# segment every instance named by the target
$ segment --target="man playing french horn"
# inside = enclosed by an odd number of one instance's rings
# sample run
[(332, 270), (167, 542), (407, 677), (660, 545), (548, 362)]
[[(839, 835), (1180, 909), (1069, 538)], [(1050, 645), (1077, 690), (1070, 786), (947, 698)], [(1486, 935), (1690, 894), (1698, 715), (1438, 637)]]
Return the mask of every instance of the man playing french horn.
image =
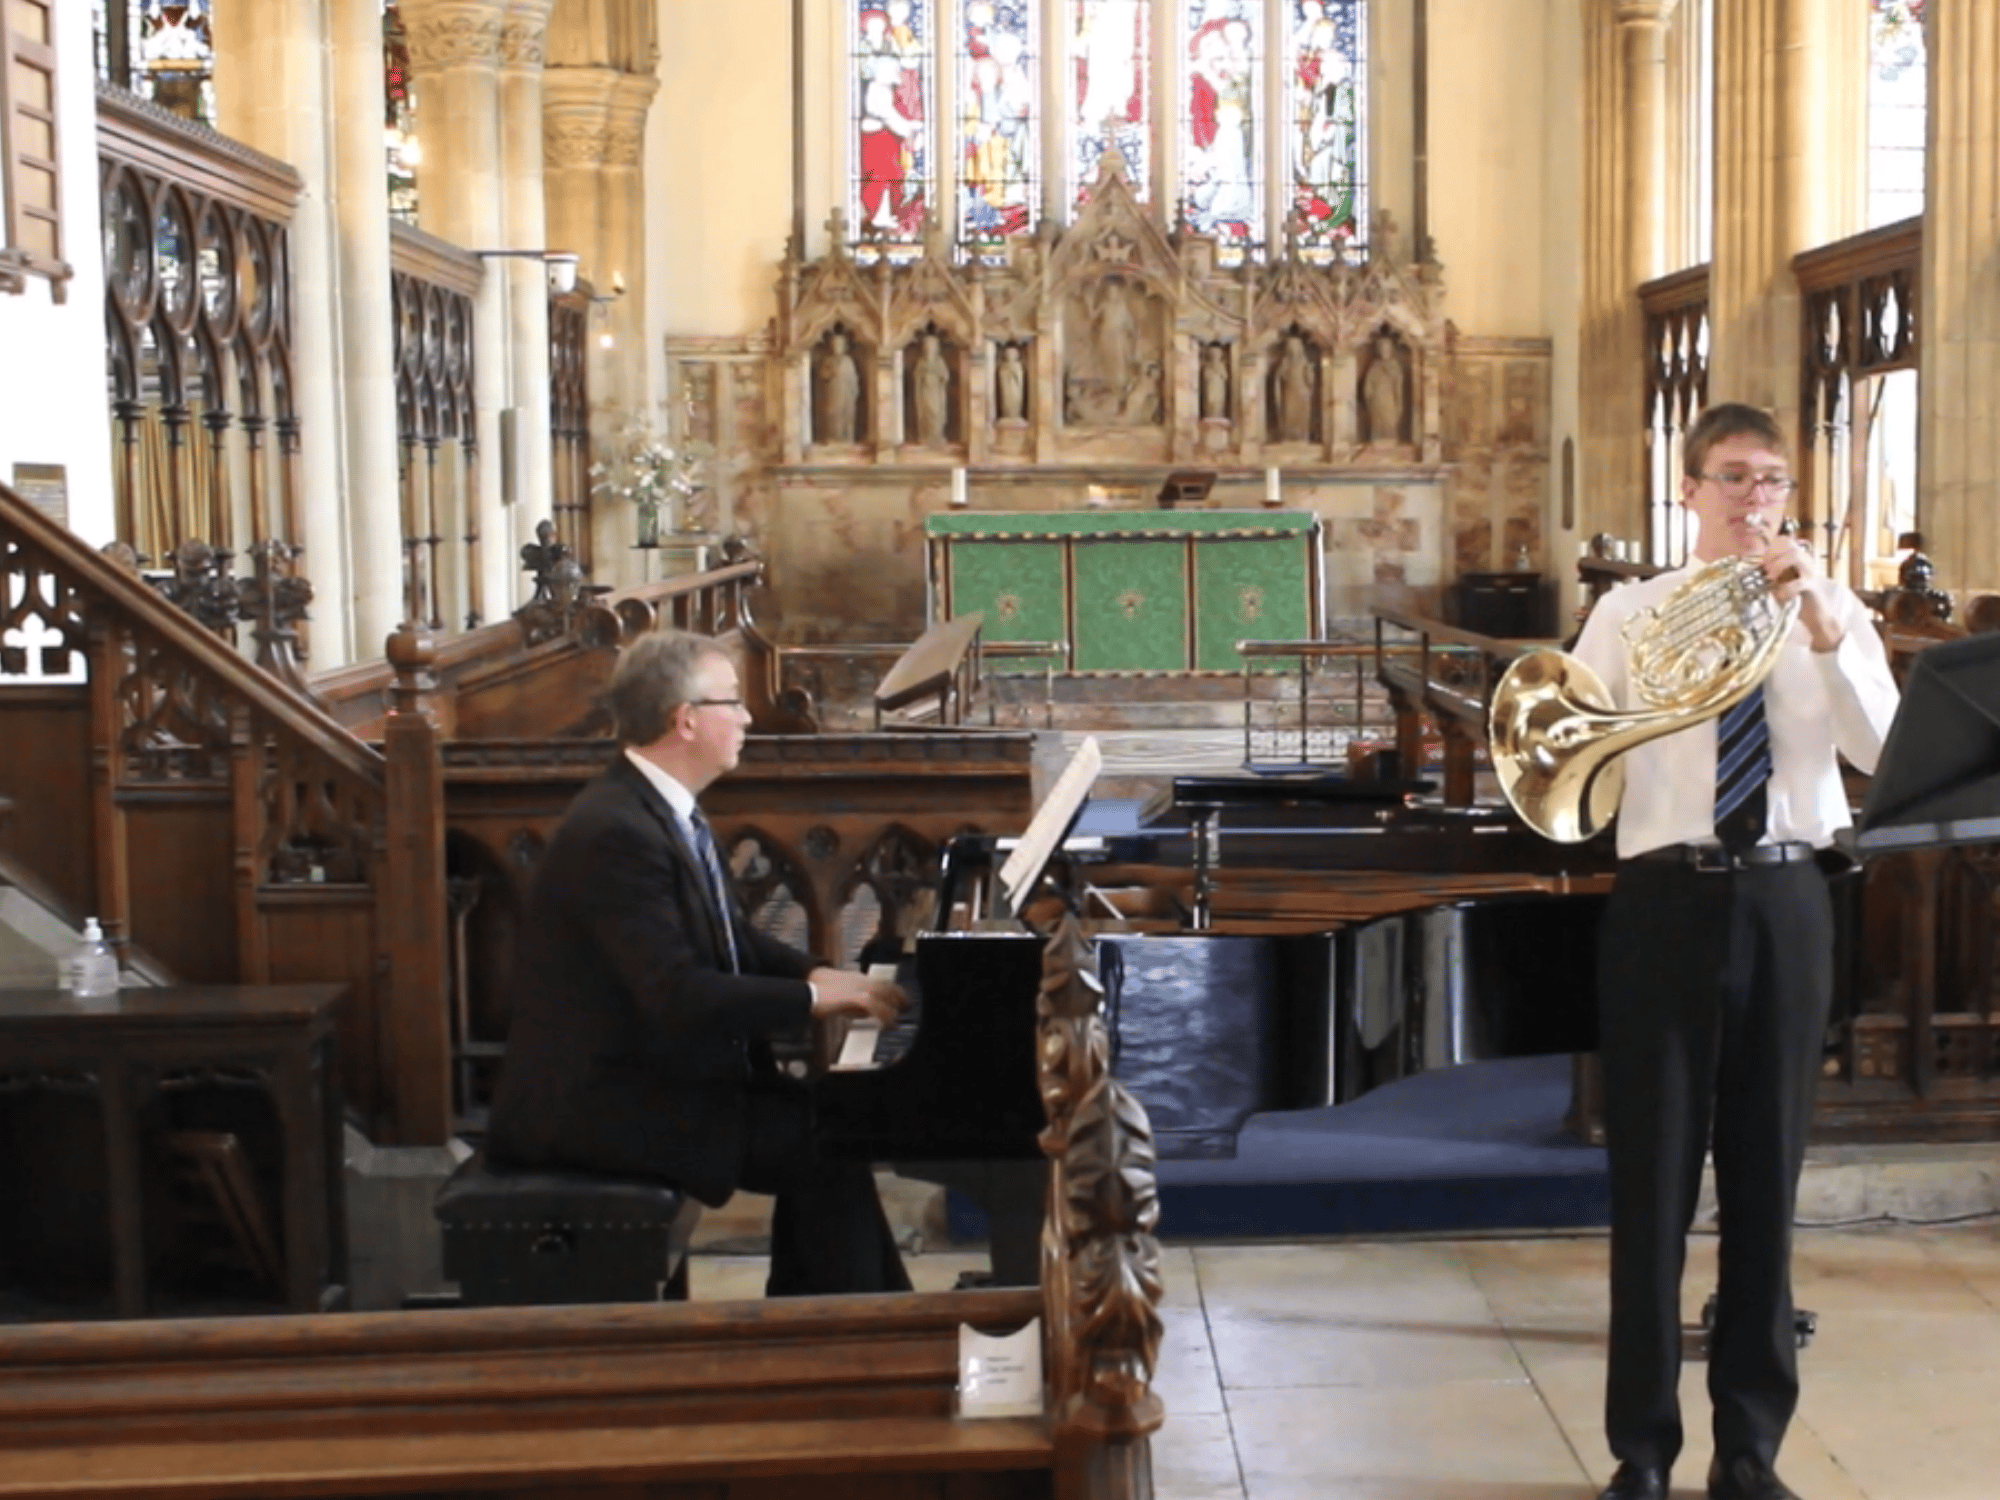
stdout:
[(1682, 501), (1699, 528), (1687, 566), (1613, 591), (1593, 608), (1574, 655), (1599, 676), (1614, 710), (1652, 707), (1634, 690), (1632, 664), (1653, 617), (1703, 566), (1730, 557), (1756, 558), (1776, 604), (1798, 606), (1763, 682), (1721, 713), (1637, 744), (1623, 755), (1624, 785), (1617, 807), (1618, 871), (1601, 929), (1597, 979), (1613, 1216), (1606, 1434), (1618, 1468), (1602, 1500), (1661, 1500), (1683, 1440), (1678, 1393), (1684, 1251), (1711, 1134), (1719, 1214), (1719, 1283), (1708, 1365), (1715, 1457), (1707, 1481), (1712, 1500), (1797, 1500), (1775, 1473), (1776, 1456), (1799, 1397), (1790, 1262), (1792, 1216), (1831, 999), (1833, 924), (1824, 868), (1834, 836), (1851, 821), (1836, 757), (1871, 772), (1898, 701), (1883, 649), (1865, 607), (1777, 525), (1793, 492), (1783, 435), (1769, 414), (1738, 403), (1705, 410), (1684, 438)]

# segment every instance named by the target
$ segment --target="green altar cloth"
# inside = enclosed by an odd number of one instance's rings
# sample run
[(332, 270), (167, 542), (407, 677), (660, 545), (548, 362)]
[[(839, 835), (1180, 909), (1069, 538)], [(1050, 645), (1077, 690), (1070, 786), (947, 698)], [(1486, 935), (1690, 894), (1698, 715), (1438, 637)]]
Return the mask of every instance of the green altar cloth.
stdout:
[(1241, 670), (1237, 640), (1301, 640), (1321, 634), (1321, 534), (1317, 517), (1308, 511), (1200, 511), (1142, 512), (940, 513), (926, 520), (933, 616), (942, 619), (982, 610), (988, 642), (1065, 642), (1067, 668), (1073, 672), (1140, 673)]

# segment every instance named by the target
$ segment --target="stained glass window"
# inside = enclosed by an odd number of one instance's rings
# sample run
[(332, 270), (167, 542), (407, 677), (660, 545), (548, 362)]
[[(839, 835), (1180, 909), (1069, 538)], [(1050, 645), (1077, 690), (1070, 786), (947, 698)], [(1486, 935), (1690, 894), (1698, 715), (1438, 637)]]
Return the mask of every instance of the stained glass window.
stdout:
[(1147, 197), (1151, 157), (1150, 59), (1151, 0), (1068, 0), (1070, 27), (1069, 54), (1073, 80), (1070, 162), (1070, 201), (1081, 203), (1106, 151), (1116, 148), (1124, 157), (1128, 177), (1140, 199)]
[(411, 71), (407, 30), (394, 0), (384, 0), (382, 12), (385, 79), (385, 144), (390, 216), (413, 225), (418, 218), (417, 169), (422, 158), (416, 131), (416, 100)]
[(1868, 170), (1869, 228), (1877, 227), (1922, 213), (1924, 202), (1927, 61), (1923, 25), (1926, 0), (1871, 0), (1870, 66), (1868, 105)]
[(118, 86), (127, 88), (186, 118), (214, 123), (212, 0), (92, 0), (98, 76)]
[(1040, 174), (1037, 0), (963, 0), (957, 61), (958, 121), (959, 238), (967, 247), (991, 249), (1000, 239), (1032, 229), (1038, 203)]
[(911, 248), (921, 243), (925, 215), (931, 204), (934, 175), (931, 154), (930, 102), (933, 94), (934, 17), (931, 0), (853, 0), (850, 61), (851, 118), (852, 124), (849, 217), (856, 240)]
[(1314, 259), (1354, 253), (1365, 248), (1368, 208), (1366, 173), (1366, 0), (1284, 0), (1290, 21), (1286, 55), (1291, 211), (1302, 251)]
[(1258, 105), (1263, 92), (1263, 0), (1186, 0), (1180, 153), (1182, 210), (1190, 230), (1220, 240), (1224, 263), (1239, 261), (1247, 247), (1264, 243), (1264, 112)]

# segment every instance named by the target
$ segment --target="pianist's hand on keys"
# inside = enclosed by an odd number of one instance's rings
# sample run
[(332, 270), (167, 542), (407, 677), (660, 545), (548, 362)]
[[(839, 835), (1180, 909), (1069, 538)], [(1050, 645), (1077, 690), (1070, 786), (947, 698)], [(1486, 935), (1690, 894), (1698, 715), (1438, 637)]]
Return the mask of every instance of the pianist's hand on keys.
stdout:
[[(874, 1065), (876, 1052), (885, 1025), (894, 1022), (893, 1012), (888, 1018), (879, 1018), (872, 1014), (859, 1017), (849, 1024), (834, 1066), (838, 1068), (868, 1067)], [(865, 977), (868, 984), (882, 987), (895, 995), (897, 1012), (907, 1003), (907, 995), (895, 984), (896, 966), (892, 964), (872, 964)]]
[(807, 980), (816, 988), (813, 1016), (842, 1016), (874, 1022), (878, 1026), (892, 1023), (907, 1004), (907, 996), (892, 980), (851, 971), (821, 967), (812, 971)]

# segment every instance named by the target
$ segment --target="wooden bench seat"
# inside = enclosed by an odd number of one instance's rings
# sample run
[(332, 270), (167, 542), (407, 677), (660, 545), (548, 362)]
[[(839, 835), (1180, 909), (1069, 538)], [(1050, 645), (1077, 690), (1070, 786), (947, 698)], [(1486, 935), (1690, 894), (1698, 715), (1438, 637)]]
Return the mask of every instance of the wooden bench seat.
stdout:
[(559, 1487), (566, 1493), (634, 1483), (705, 1483), (704, 1496), (729, 1496), (733, 1481), (754, 1480), (758, 1497), (813, 1492), (830, 1475), (901, 1475), (894, 1493), (941, 1494), (983, 1496), (1050, 1495), (1056, 1449), (1046, 1417), (964, 1420), (952, 1415), (960, 1322), (1007, 1331), (1042, 1313), (1042, 1294), (1032, 1289), (704, 1304), (630, 1304), (107, 1325), (48, 1325), (7, 1330), (0, 1376), (0, 1497), (404, 1495)]

